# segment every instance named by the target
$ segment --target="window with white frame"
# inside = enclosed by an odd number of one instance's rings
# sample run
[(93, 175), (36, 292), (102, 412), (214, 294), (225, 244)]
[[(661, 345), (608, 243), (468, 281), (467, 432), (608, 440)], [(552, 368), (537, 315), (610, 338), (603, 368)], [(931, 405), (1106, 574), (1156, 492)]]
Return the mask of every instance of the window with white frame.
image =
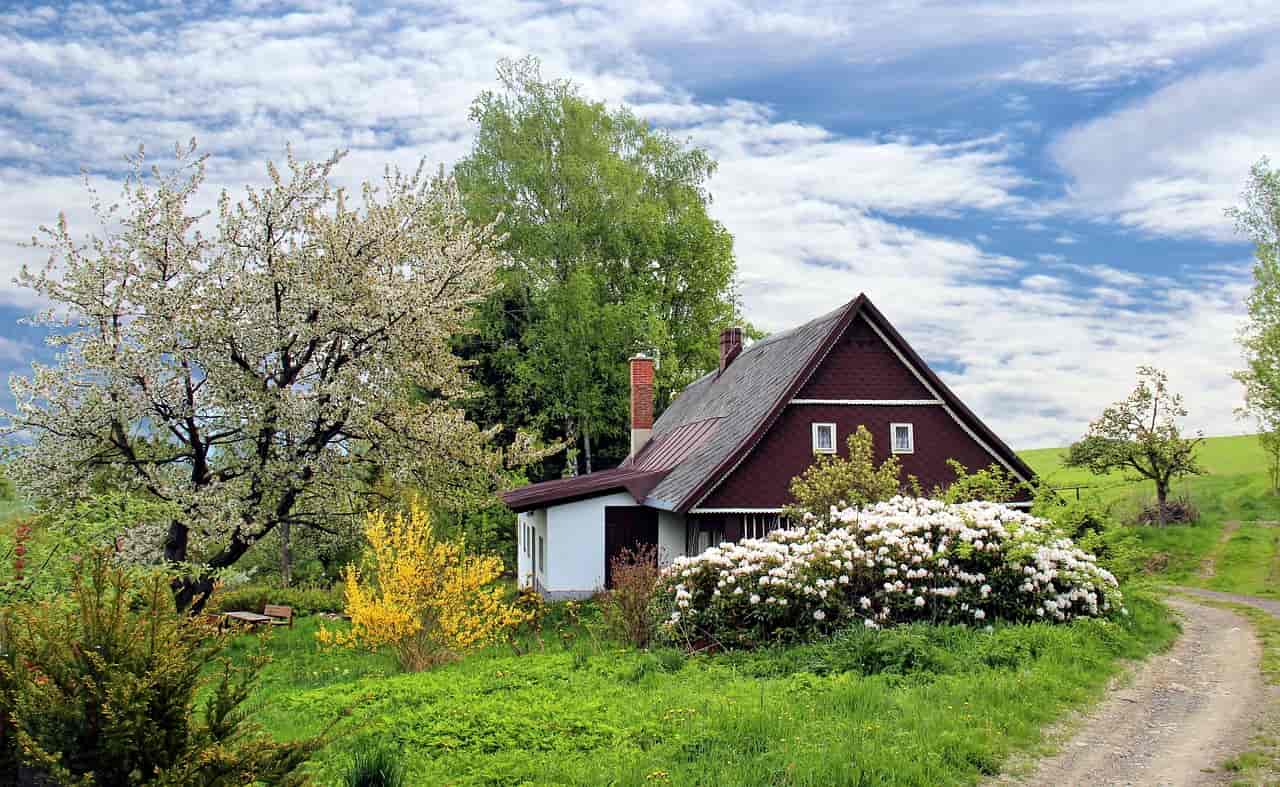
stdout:
[(545, 538), (540, 535), (537, 538), (537, 568), (544, 576), (546, 573)]
[(893, 423), (891, 426), (891, 440), (892, 452), (895, 454), (909, 454), (914, 452), (913, 424), (908, 423)]
[(763, 538), (770, 532), (788, 526), (787, 519), (778, 514), (766, 513), (759, 514), (744, 514), (742, 522), (742, 537), (756, 539)]
[(836, 453), (836, 425), (832, 423), (812, 423), (812, 444), (814, 453), (832, 454)]

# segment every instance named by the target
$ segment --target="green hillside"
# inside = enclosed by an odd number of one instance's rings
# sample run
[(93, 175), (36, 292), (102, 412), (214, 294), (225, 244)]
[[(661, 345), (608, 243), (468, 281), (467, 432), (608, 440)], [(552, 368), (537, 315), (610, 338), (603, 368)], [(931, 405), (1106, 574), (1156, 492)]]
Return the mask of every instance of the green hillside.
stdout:
[[(1137, 528), (1138, 535), (1155, 556), (1153, 567), (1167, 563), (1161, 574), (1170, 581), (1232, 592), (1280, 596), (1280, 496), (1271, 493), (1267, 469), (1267, 457), (1255, 435), (1208, 438), (1197, 454), (1207, 474), (1175, 482), (1174, 496), (1187, 497), (1200, 509), (1201, 520), (1194, 526), (1173, 526), (1163, 529), (1148, 527)], [(1020, 455), (1046, 481), (1058, 488), (1084, 485), (1079, 494), (1096, 497), (1122, 521), (1131, 522), (1139, 507), (1155, 495), (1151, 481), (1137, 481), (1120, 473), (1099, 477), (1081, 469), (1062, 467), (1063, 448), (1022, 451)], [(1074, 495), (1076, 490), (1065, 489), (1063, 494)]]

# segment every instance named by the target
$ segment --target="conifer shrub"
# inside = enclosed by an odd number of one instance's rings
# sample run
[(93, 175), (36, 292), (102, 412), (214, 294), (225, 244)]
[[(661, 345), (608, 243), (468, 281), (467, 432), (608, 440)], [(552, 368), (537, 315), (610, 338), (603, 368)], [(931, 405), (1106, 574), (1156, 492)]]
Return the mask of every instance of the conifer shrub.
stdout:
[[(227, 636), (201, 620), (176, 612), (169, 576), (120, 566), (107, 551), (99, 551), (72, 565), (69, 596), (54, 601), (14, 603), (0, 611), (0, 784), (121, 785), (234, 785), (250, 783), (294, 784), (306, 781), (298, 769), (324, 741), (320, 738), (278, 743), (246, 720), (241, 707), (251, 691), (260, 660), (240, 667), (221, 657)], [(197, 708), (196, 694), (208, 684), (207, 696)]]
[(687, 646), (747, 647), (778, 641), (804, 640), (856, 624), (871, 628), (918, 621), (985, 626), (993, 621), (1066, 621), (1079, 617), (1100, 617), (1122, 607), (1117, 579), (1047, 521), (999, 504), (979, 502), (952, 504), (921, 498), (899, 497), (860, 509), (837, 510), (818, 528), (816, 516), (803, 519), (801, 527), (774, 531), (765, 538), (718, 545), (692, 558), (677, 558), (660, 579), (654, 604), (661, 639)]

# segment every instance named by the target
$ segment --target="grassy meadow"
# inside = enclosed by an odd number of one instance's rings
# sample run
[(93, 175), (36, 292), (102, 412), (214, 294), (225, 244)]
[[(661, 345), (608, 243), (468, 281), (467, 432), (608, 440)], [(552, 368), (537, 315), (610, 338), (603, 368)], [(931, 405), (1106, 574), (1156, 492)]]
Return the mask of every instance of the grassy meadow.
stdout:
[(1124, 659), (1142, 657), (1170, 642), (1177, 630), (1154, 600), (1133, 596), (1129, 616), (1118, 622), (1081, 620), (1068, 625), (997, 626), (992, 632), (955, 626), (911, 626), (884, 631), (856, 630), (827, 643), (751, 652), (689, 657), (676, 651), (641, 652), (601, 639), (590, 618), (545, 635), (546, 647), (517, 657), (504, 646), (422, 674), (400, 674), (389, 657), (348, 651), (318, 652), (314, 642), (315, 618), (301, 620), (295, 629), (238, 638), (233, 654), (243, 659), (261, 646), (270, 656), (256, 700), (255, 719), (278, 737), (309, 736), (335, 723), (335, 740), (312, 763), (320, 783), (335, 783), (357, 749), (386, 745), (402, 755), (412, 784), (491, 785), (529, 784), (616, 785), (925, 785), (970, 784), (998, 771), (1008, 754), (1038, 747), (1044, 725), (1099, 694)]
[[(1151, 569), (1164, 581), (1225, 591), (1280, 598), (1280, 496), (1271, 492), (1265, 453), (1254, 435), (1207, 438), (1197, 454), (1207, 474), (1176, 481), (1172, 495), (1190, 498), (1200, 511), (1200, 520), (1192, 526), (1144, 527), (1134, 529), (1152, 555)], [(1021, 452), (1022, 456), (1040, 476), (1056, 487), (1087, 485), (1080, 494), (1097, 496), (1124, 521), (1130, 521), (1142, 504), (1154, 497), (1154, 485), (1148, 481), (1136, 481), (1119, 473), (1098, 478), (1086, 470), (1062, 467), (1063, 449), (1040, 449)]]

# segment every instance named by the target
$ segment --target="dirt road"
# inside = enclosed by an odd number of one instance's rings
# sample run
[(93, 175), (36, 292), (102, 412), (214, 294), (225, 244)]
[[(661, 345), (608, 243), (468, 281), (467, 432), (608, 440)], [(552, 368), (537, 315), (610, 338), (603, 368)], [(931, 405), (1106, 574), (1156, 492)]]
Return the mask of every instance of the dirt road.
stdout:
[(1022, 783), (1040, 785), (1198, 785), (1230, 783), (1221, 770), (1222, 761), (1246, 746), (1251, 726), (1263, 710), (1268, 696), (1259, 671), (1260, 647), (1249, 624), (1234, 612), (1181, 599), (1171, 599), (1169, 603), (1184, 616), (1184, 633), (1170, 651), (1152, 658), (1138, 667), (1130, 682), (1120, 684), (1082, 723), (1082, 727), (1064, 743), (1059, 753), (1042, 761)]

